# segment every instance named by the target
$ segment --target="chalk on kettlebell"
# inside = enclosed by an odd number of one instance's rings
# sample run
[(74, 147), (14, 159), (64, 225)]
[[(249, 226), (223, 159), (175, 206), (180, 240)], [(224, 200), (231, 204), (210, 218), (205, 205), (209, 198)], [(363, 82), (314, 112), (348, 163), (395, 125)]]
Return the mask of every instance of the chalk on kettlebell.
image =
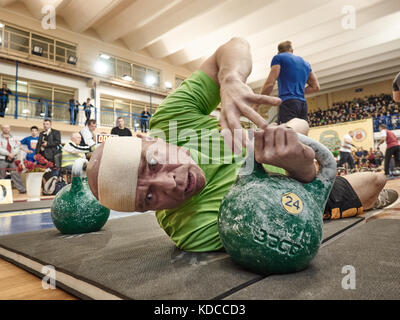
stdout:
[(110, 210), (101, 205), (93, 195), (89, 188), (85, 172), (88, 161), (84, 159), (77, 159), (74, 163), (72, 170), (72, 184), (65, 187), (58, 193), (53, 202), (51, 209), (51, 217), (56, 228), (63, 234), (77, 234), (95, 232), (99, 230), (104, 226), (108, 219), (110, 214)]
[(239, 176), (236, 182), (224, 198), (219, 211), (218, 224), (221, 241), (233, 260), (248, 269), (262, 274), (285, 273), (295, 272), (305, 269), (317, 253), (322, 240), (323, 211), (336, 176), (336, 163), (331, 152), (323, 145), (305, 136), (298, 134), (300, 141), (314, 149), (320, 170), (315, 180), (308, 184), (303, 184), (289, 177), (282, 175), (270, 175), (266, 173), (261, 164), (255, 162), (255, 169), (252, 174)]

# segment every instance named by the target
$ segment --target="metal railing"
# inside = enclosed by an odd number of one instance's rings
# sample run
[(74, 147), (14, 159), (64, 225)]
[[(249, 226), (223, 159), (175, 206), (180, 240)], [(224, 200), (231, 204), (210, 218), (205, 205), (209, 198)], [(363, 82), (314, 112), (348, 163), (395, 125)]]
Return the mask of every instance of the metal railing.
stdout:
[(69, 56), (77, 56), (77, 52), (76, 45), (65, 43), (64, 46), (62, 41), (53, 38), (49, 38), (35, 33), (14, 27), (4, 26), (0, 31), (0, 48), (17, 51), (31, 55), (35, 55), (32, 49), (36, 46), (41, 47), (43, 51), (40, 55), (41, 58), (46, 59), (48, 63), (54, 63), (58, 62), (67, 63)]
[[(50, 119), (53, 121), (61, 122), (71, 124), (71, 117), (73, 117), (69, 103), (45, 99), (29, 97), (21, 95), (16, 96), (14, 95), (9, 95), (9, 102), (5, 111), (5, 115), (16, 118), (29, 119)], [(125, 121), (125, 126), (135, 132), (140, 130), (142, 124), (146, 123), (148, 129), (150, 118), (142, 118), (141, 114), (118, 111), (99, 111), (100, 117), (96, 117), (99, 119), (99, 126), (110, 127), (115, 127), (118, 117), (123, 117)], [(83, 106), (79, 106), (79, 112), (77, 118), (77, 125), (85, 125), (86, 118), (84, 113)], [(96, 107), (92, 114), (93, 119), (98, 111)]]

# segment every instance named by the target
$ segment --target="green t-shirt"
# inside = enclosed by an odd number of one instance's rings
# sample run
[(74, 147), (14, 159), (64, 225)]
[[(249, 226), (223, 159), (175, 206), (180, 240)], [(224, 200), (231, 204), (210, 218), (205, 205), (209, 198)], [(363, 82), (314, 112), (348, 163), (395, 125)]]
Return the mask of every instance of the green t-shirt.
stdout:
[[(180, 87), (164, 100), (150, 122), (151, 135), (163, 138), (166, 142), (187, 148), (190, 152), (192, 157), (204, 172), (206, 179), (206, 187), (200, 192), (175, 209), (157, 211), (156, 216), (160, 225), (180, 249), (187, 251), (198, 252), (215, 251), (223, 248), (219, 237), (217, 220), (220, 205), (225, 195), (236, 180), (239, 170), (242, 167), (245, 155), (245, 151), (240, 155), (234, 157), (219, 133), (218, 120), (209, 114), (220, 104), (220, 93), (218, 85), (206, 74), (201, 71), (196, 71), (182, 83)], [(268, 167), (272, 171), (282, 173), (282, 169)]]

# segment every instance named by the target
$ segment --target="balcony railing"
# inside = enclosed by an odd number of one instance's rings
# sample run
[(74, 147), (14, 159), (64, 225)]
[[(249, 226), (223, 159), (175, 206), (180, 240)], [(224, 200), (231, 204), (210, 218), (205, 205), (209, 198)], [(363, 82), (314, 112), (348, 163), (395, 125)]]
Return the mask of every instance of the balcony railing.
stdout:
[[(50, 119), (53, 121), (61, 122), (71, 124), (71, 111), (69, 103), (45, 99), (34, 98), (18, 95), (16, 100), (15, 95), (9, 95), (9, 102), (5, 113), (6, 115), (20, 119)], [(140, 125), (142, 121), (147, 121), (147, 127), (149, 119), (147, 118), (141, 118), (140, 114), (118, 111), (99, 111), (96, 107), (93, 113), (92, 110), (92, 118), (97, 118), (99, 126), (108, 127), (116, 127), (116, 122), (118, 117), (123, 117), (125, 121), (125, 126), (135, 132), (140, 130)], [(84, 125), (86, 119), (82, 105), (80, 106), (77, 118), (78, 125)]]

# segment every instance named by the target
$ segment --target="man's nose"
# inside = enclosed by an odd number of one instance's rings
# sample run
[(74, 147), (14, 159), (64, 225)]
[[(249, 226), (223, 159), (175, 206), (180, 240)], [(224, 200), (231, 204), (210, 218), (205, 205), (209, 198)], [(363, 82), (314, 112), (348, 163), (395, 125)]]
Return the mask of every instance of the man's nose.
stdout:
[(176, 185), (175, 177), (173, 173), (166, 173), (164, 174), (158, 174), (155, 176), (150, 178), (149, 181), (151, 185), (158, 188), (162, 188), (163, 191), (171, 190), (175, 190), (177, 183)]

